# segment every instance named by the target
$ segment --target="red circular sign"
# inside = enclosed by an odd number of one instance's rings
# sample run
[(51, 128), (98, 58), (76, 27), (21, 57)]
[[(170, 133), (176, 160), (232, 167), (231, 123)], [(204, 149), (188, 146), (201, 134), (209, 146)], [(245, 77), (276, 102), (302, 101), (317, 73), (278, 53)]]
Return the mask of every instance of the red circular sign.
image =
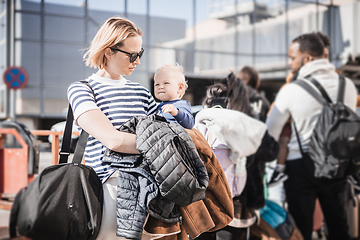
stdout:
[(6, 69), (3, 75), (3, 79), (8, 88), (13, 89), (20, 89), (24, 88), (27, 84), (28, 80), (28, 75), (25, 69), (21, 67), (11, 66)]

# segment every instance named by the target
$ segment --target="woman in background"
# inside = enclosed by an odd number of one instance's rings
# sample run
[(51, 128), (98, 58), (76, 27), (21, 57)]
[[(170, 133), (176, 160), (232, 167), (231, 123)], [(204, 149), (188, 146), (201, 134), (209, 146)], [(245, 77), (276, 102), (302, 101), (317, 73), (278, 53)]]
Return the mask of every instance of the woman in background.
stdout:
[(225, 173), (233, 197), (234, 207), (234, 219), (228, 226), (214, 233), (204, 233), (195, 239), (209, 239), (214, 238), (218, 240), (245, 239), (248, 233), (249, 227), (255, 223), (256, 219), (254, 212), (261, 208), (265, 205), (264, 186), (265, 162), (274, 160), (278, 152), (278, 144), (268, 133), (265, 124), (255, 118), (250, 105), (246, 85), (231, 72), (228, 76), (217, 83), (208, 87), (203, 104), (206, 108), (197, 114), (195, 120), (195, 127), (204, 135), (217, 157)]

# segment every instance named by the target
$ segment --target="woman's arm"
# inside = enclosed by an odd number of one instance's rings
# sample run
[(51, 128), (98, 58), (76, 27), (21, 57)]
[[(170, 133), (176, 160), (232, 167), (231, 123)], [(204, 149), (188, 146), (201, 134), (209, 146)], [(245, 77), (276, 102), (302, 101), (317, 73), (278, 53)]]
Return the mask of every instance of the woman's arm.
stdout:
[(118, 131), (111, 123), (101, 110), (97, 109), (94, 109), (87, 111), (80, 115), (77, 120), (78, 125), (95, 138), (97, 139), (108, 148), (115, 151), (120, 152), (132, 154), (139, 154), (139, 152), (136, 148), (136, 135), (124, 132)]

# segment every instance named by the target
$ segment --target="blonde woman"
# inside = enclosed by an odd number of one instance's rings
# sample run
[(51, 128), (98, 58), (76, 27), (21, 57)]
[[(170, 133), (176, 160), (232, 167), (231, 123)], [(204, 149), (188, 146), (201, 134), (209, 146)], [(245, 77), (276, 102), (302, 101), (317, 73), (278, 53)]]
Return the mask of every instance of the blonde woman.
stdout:
[(90, 88), (84, 84), (77, 82), (70, 85), (68, 89), (68, 98), (74, 112), (75, 123), (90, 134), (85, 151), (85, 163), (93, 168), (103, 183), (104, 193), (104, 201), (102, 225), (97, 239), (104, 239), (108, 240), (130, 238), (123, 234), (117, 227), (116, 205), (117, 191), (118, 170), (101, 161), (106, 148), (123, 153), (138, 154), (135, 143), (136, 135), (118, 131), (117, 128), (132, 117), (137, 115), (146, 116), (154, 113), (156, 109), (156, 104), (150, 92), (138, 83), (132, 82), (124, 78), (132, 73), (139, 64), (144, 51), (142, 47), (142, 32), (134, 23), (126, 19), (118, 17), (111, 17), (100, 28), (91, 43), (84, 57), (86, 65), (98, 69), (96, 73), (86, 79), (94, 91), (95, 99)]

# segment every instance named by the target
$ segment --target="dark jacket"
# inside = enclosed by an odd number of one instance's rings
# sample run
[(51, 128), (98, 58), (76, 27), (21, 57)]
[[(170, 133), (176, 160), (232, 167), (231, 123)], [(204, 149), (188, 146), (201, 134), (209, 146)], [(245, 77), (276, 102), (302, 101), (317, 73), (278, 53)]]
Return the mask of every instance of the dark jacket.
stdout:
[(235, 197), (242, 203), (243, 207), (254, 209), (260, 209), (265, 205), (264, 188), (265, 163), (268, 162), (273, 161), (277, 156), (279, 149), (278, 143), (266, 132), (263, 138), (260, 146), (256, 153), (252, 155), (247, 157), (247, 179), (245, 187), (243, 191), (239, 197)]
[[(111, 150), (106, 151), (103, 161), (119, 169), (119, 178), (118, 185), (120, 189), (126, 189), (117, 193), (117, 204), (118, 230), (119, 236), (137, 239), (141, 238), (142, 228), (147, 215), (147, 210), (153, 216), (164, 221), (181, 221), (178, 205), (185, 206), (193, 202), (203, 199), (209, 180), (205, 167), (198, 154), (195, 146), (185, 129), (176, 123), (168, 123), (164, 118), (153, 115), (145, 117), (139, 116), (133, 118), (121, 126), (119, 130), (125, 132), (136, 133), (136, 146), (141, 155), (122, 154)], [(160, 192), (157, 196), (153, 196), (156, 191)]]
[(248, 88), (249, 100), (251, 106), (253, 111), (253, 113), (257, 119), (262, 120), (260, 121), (265, 122), (267, 115), (268, 112), (270, 108), (270, 104), (268, 100), (251, 87), (247, 85)]

